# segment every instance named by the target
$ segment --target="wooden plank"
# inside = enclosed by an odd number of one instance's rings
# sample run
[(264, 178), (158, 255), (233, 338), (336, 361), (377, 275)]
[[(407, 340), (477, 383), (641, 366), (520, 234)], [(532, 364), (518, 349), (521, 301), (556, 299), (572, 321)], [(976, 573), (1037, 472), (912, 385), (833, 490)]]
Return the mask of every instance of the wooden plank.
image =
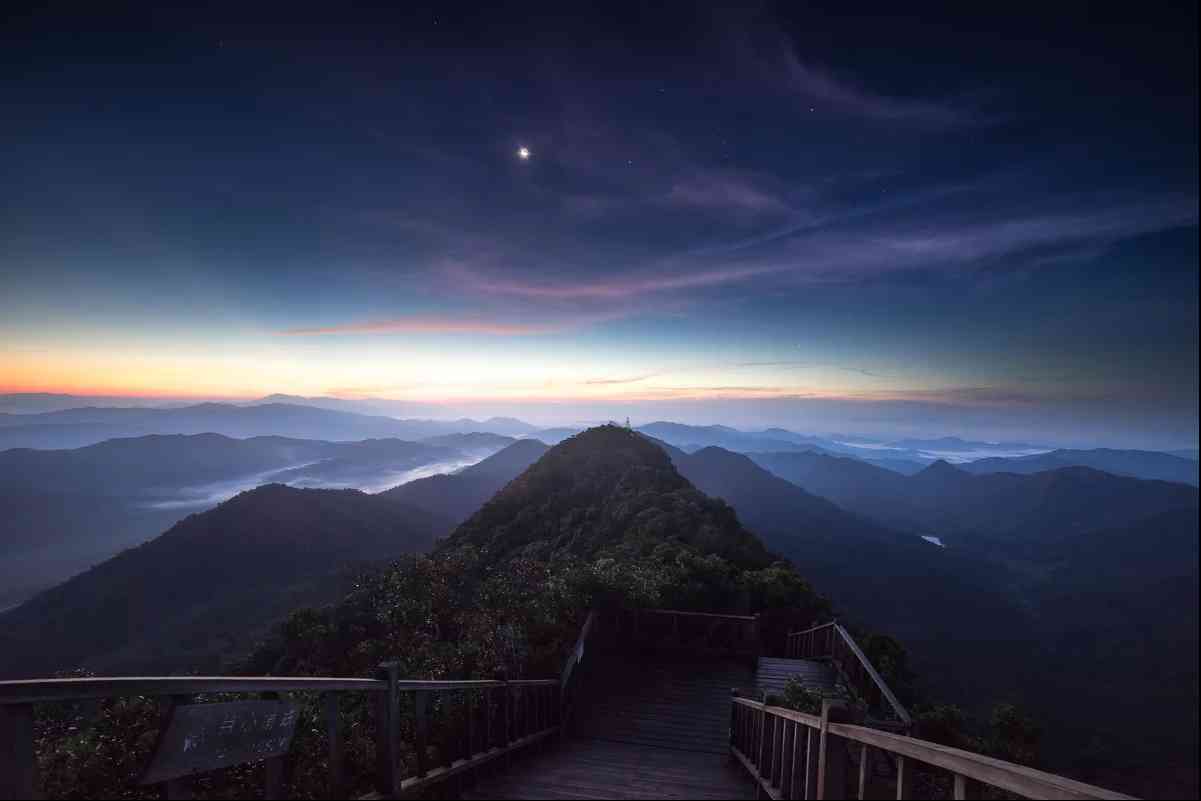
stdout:
[(139, 784), (155, 784), (248, 762), (274, 758), (285, 754), (290, 746), (298, 716), (297, 704), (287, 701), (244, 701), (213, 704), (173, 705), (166, 729), (160, 734), (150, 765), (140, 779)]

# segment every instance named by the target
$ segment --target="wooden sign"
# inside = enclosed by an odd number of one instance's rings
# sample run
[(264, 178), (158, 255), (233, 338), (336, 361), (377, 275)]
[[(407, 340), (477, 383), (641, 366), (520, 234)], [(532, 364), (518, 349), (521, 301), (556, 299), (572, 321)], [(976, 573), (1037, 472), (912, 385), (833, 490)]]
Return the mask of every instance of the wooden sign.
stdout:
[(176, 705), (171, 712), (169, 721), (160, 735), (151, 763), (141, 780), (140, 784), (154, 784), (244, 763), (281, 756), (288, 751), (294, 734), (298, 716), (298, 707), (294, 702), (270, 700), (188, 705)]

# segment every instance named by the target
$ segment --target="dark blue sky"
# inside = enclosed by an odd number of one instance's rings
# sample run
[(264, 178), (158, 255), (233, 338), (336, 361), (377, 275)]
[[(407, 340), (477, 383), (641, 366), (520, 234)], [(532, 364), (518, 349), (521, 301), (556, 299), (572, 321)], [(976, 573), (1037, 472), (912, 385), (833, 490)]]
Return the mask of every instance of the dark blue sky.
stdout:
[(361, 10), (341, 6), (307, 18), (298, 7), (220, 15), (158, 9), (28, 12), (4, 26), (0, 171), (6, 178), (0, 233), (0, 391), (43, 390), (220, 397), (286, 392), (406, 398), (564, 419), (633, 410), (637, 416), (831, 429), (896, 430), (1196, 447), (1198, 390), (1197, 7), (1100, 10), (1063, 3), (993, 15), (963, 3), (943, 7), (768, 5), (752, 10), (538, 8)]

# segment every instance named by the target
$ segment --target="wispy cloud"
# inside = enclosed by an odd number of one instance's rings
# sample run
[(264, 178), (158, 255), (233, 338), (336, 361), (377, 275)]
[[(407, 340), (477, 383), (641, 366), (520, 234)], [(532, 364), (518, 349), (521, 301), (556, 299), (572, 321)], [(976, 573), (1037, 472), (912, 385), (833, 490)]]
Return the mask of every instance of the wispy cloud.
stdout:
[(733, 365), (739, 367), (785, 367), (801, 369), (830, 369), (854, 373), (869, 377), (884, 378), (890, 377), (884, 374), (866, 369), (852, 366), (814, 363), (805, 361), (785, 360), (777, 361), (756, 361), (740, 362)]
[(949, 126), (978, 123), (985, 118), (970, 109), (933, 101), (892, 97), (874, 92), (853, 82), (835, 77), (832, 73), (802, 62), (790, 49), (785, 56), (783, 77), (788, 87), (812, 101), (840, 111), (883, 122), (906, 122), (929, 126)]
[(279, 332), (287, 336), (354, 335), (371, 334), (420, 333), (445, 334), (479, 334), (495, 336), (524, 336), (554, 333), (563, 330), (561, 326), (509, 323), (429, 317), (409, 317), (382, 321), (351, 323), (330, 326), (293, 328)]
[(850, 77), (838, 74), (803, 57), (798, 51), (796, 43), (777, 27), (750, 24), (741, 19), (729, 29), (728, 38), (734, 54), (744, 69), (748, 67), (760, 80), (797, 97), (806, 105), (825, 112), (832, 111), (878, 122), (940, 128), (979, 124), (997, 119), (996, 115), (986, 115), (973, 105), (961, 99), (938, 99), (892, 95), (877, 91)]
[(586, 380), (584, 383), (588, 385), (619, 385), (636, 383), (665, 375), (671, 371), (663, 371), (628, 377), (594, 379)]
[(669, 256), (636, 271), (611, 277), (596, 277), (597, 269), (570, 269), (568, 264), (551, 279), (525, 271), (486, 272), (457, 263), (447, 272), (457, 285), (482, 294), (556, 301), (587, 301), (609, 305), (644, 296), (680, 293), (754, 282), (768, 278), (824, 284), (851, 281), (917, 270), (969, 273), (1008, 259), (1046, 266), (1055, 263), (1051, 255), (1064, 250), (1100, 252), (1121, 239), (1197, 222), (1196, 198), (1130, 199), (1124, 202), (1072, 213), (1055, 212), (1016, 214), (991, 220), (963, 219), (961, 213), (944, 211), (940, 217), (914, 217), (886, 223), (843, 225), (835, 223), (792, 236), (767, 251), (739, 255)]
[(760, 181), (750, 176), (729, 171), (695, 169), (675, 180), (665, 198), (668, 204), (689, 208), (736, 212), (740, 214), (790, 214), (794, 211), (781, 196), (765, 188)]
[(599, 299), (618, 300), (639, 295), (716, 286), (749, 279), (767, 273), (780, 271), (780, 267), (767, 265), (707, 269), (669, 274), (639, 273), (617, 278), (597, 280), (545, 282), (516, 277), (491, 277), (457, 265), (451, 269), (452, 276), (477, 292), (560, 300)]

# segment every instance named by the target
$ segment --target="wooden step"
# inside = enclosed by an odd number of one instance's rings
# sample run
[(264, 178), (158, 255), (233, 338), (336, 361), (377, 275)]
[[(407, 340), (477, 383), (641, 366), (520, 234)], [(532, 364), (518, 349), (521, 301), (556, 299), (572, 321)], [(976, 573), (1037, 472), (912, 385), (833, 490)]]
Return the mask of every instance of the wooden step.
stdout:
[(755, 676), (754, 686), (757, 692), (778, 695), (782, 694), (788, 679), (795, 678), (807, 689), (824, 694), (833, 694), (838, 692), (836, 671), (829, 663), (813, 660), (773, 658), (763, 657), (758, 660)]

